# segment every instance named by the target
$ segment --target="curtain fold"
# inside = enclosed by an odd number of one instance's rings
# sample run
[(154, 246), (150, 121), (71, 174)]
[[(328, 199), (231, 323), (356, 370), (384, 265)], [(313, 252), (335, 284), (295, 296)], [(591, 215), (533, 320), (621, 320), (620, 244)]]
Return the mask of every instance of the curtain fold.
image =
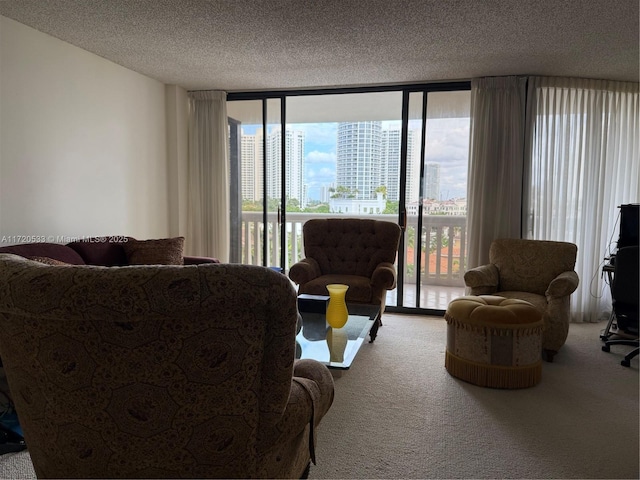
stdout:
[(526, 82), (526, 78), (512, 76), (473, 79), (471, 86), (471, 117), (467, 198), (468, 202), (467, 222), (469, 235), (468, 269), (488, 262), (489, 248), (493, 238), (521, 238), (521, 212)]
[(605, 319), (611, 310), (610, 293), (601, 273), (605, 257), (614, 252), (619, 230), (619, 204), (639, 203), (640, 151), (639, 118), (640, 114), (639, 87), (637, 83), (555, 77), (530, 77), (528, 87), (528, 101), (526, 125), (526, 168), (524, 172), (524, 217), (526, 237), (535, 239), (569, 241), (578, 245), (578, 258), (576, 268), (581, 284), (571, 298), (572, 321), (599, 321)]
[(230, 221), (229, 216), (229, 188), (230, 182), (229, 171), (228, 136), (226, 101), (226, 92), (214, 91), (188, 92), (189, 102), (189, 130), (188, 181), (189, 189), (186, 249), (187, 254), (217, 257), (222, 262), (229, 262)]

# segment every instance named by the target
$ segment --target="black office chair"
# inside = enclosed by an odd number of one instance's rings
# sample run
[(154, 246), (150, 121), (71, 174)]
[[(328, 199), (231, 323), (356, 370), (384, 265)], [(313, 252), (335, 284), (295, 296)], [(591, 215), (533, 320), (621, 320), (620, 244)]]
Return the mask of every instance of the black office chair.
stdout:
[(607, 340), (602, 348), (604, 352), (609, 352), (612, 345), (620, 345), (635, 346), (636, 348), (626, 355), (621, 364), (629, 368), (631, 359), (640, 353), (639, 332), (639, 292), (640, 288), (639, 273), (639, 264), (638, 245), (620, 248), (615, 257), (613, 284), (611, 289), (613, 298), (612, 305), (618, 329), (628, 335), (635, 336), (635, 339), (621, 339)]

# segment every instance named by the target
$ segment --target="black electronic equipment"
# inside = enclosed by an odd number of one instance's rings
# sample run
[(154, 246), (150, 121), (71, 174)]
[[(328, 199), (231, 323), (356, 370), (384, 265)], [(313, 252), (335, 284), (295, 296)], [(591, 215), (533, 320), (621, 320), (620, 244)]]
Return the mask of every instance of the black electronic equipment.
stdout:
[(640, 204), (624, 204), (619, 206), (620, 210), (620, 223), (619, 238), (617, 244), (617, 248), (621, 248), (631, 246), (639, 246), (640, 214)]

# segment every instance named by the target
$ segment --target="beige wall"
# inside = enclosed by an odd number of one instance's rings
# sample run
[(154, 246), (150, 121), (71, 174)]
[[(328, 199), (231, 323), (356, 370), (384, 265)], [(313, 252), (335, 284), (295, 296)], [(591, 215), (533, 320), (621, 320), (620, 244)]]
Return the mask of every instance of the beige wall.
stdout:
[[(169, 203), (171, 194), (168, 173), (167, 99), (164, 84), (117, 65), (100, 57), (32, 29), (0, 15), (0, 244), (21, 243), (19, 235), (52, 237), (59, 241), (67, 237), (119, 234), (143, 238), (157, 238), (178, 232), (176, 216), (171, 227)], [(178, 124), (173, 126), (175, 162), (183, 142), (177, 135), (182, 127)], [(178, 89), (172, 93), (179, 98), (185, 94)]]

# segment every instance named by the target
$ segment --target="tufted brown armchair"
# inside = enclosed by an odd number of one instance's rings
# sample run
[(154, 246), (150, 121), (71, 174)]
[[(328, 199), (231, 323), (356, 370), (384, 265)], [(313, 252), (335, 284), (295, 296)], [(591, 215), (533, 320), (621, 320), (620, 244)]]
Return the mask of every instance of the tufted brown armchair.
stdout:
[(313, 456), (314, 433), (333, 400), (333, 380), (327, 368), (312, 360), (294, 361), (297, 309), (295, 291), (287, 278), (266, 268), (238, 265), (101, 267), (93, 266), (49, 266), (6, 253), (0, 256), (0, 354), (36, 474), (47, 478), (132, 478), (136, 477), (201, 478), (301, 478)]
[(578, 275), (574, 270), (578, 248), (574, 243), (551, 241), (517, 239), (497, 239), (491, 243), (489, 257), (491, 263), (468, 270), (464, 276), (465, 284), (470, 288), (470, 295), (494, 295), (507, 298), (515, 298), (527, 301), (534, 305), (543, 316), (545, 327), (542, 346), (545, 359), (550, 362), (565, 342), (568, 334), (570, 315), (570, 296), (577, 288), (579, 281)]
[(290, 267), (289, 276), (299, 287), (298, 294), (327, 295), (326, 284), (339, 283), (350, 285), (346, 296), (347, 303), (381, 304), (381, 315), (385, 308), (387, 290), (396, 288), (396, 272), (394, 264), (396, 258), (400, 236), (400, 226), (391, 222), (367, 219), (345, 218), (331, 218), (329, 219), (313, 219), (306, 222), (303, 227), (303, 235), (305, 258)]

